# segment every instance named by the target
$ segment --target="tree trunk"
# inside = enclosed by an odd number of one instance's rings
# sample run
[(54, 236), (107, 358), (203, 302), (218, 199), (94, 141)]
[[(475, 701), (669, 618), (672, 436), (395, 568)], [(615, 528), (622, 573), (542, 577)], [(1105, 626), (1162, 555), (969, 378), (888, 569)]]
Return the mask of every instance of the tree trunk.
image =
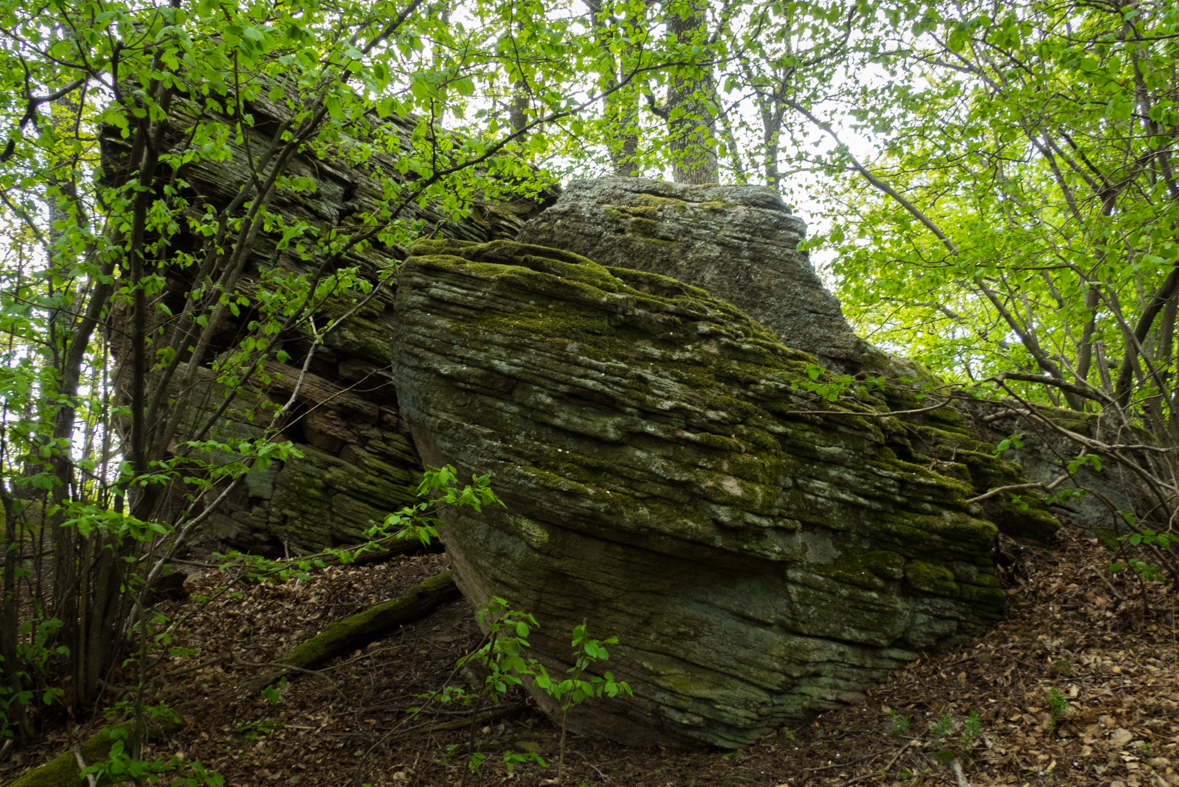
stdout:
[[(715, 118), (710, 104), (714, 91), (711, 63), (696, 68), (683, 70), (674, 75), (669, 87), (667, 104), (673, 176), (675, 182), (693, 184), (714, 183), (718, 181), (718, 166), (715, 149), (707, 144), (714, 136)], [(707, 37), (706, 7), (697, 1), (690, 4), (667, 4), (667, 35), (684, 45), (705, 44)]]
[[(630, 21), (616, 19), (603, 9), (601, 0), (585, 0), (598, 41), (609, 62), (604, 88), (608, 93), (605, 102), (605, 114), (608, 126), (606, 141), (615, 176), (635, 176), (641, 172), (638, 158), (639, 142), (639, 86), (633, 83), (618, 89), (622, 81), (626, 79), (632, 67), (635, 50), (634, 41), (639, 32), (647, 29), (645, 6), (643, 16)], [(617, 57), (610, 54), (611, 40), (618, 26), (625, 27), (625, 41)]]

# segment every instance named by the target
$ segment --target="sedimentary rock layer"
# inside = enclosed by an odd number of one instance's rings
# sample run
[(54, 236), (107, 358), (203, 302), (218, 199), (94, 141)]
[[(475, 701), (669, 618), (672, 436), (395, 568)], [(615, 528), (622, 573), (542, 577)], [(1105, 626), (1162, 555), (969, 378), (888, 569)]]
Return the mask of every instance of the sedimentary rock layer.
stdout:
[(394, 371), (401, 412), (427, 465), (455, 464), (463, 473), (488, 472), (506, 507), (477, 516), (447, 511), (443, 533), (460, 588), (476, 604), (498, 594), (542, 623), (531, 641), (551, 670), (567, 667), (570, 627), (586, 620), (592, 635), (620, 637), (609, 666), (634, 687), (635, 700), (594, 703), (570, 716), (573, 728), (631, 742), (739, 747), (790, 718), (854, 699), (863, 688), (926, 648), (978, 633), (1001, 613), (1002, 598), (990, 559), (996, 528), (965, 502), (971, 486), (896, 457), (884, 418), (867, 418), (879, 405), (827, 403), (791, 384), (804, 378), (812, 357), (781, 345), (772, 331), (703, 291), (655, 274), (601, 266), (574, 254), (506, 242), (475, 244), (438, 241), (417, 244), (399, 276)]
[(730, 301), (777, 334), (789, 346), (817, 355), (826, 365), (845, 370), (856, 368), (870, 347), (849, 328), (836, 298), (827, 291), (813, 270), (806, 251), (798, 248), (806, 235), (806, 223), (790, 213), (777, 192), (761, 186), (695, 186), (635, 178), (612, 177), (571, 182), (556, 204), (528, 222), (517, 237), (520, 242), (552, 247), (579, 254), (598, 263), (658, 273), (704, 289), (718, 299)]
[[(414, 499), (422, 464), (400, 421), (388, 366), (392, 336), (392, 288), (385, 287), (316, 349), (291, 413), (284, 421), (280, 438), (292, 441), (296, 450), (289, 459), (253, 473), (212, 516), (204, 530), (225, 544), (250, 551), (314, 549), (362, 540), (364, 531)], [(404, 151), (409, 151), (416, 120), (393, 117), (381, 123), (382, 144), (372, 143), (376, 120), (358, 117), (334, 143), (309, 146), (288, 161), (284, 175), (314, 188), (279, 190), (269, 208), (281, 221), (257, 237), (236, 294), (243, 304), (256, 304), (258, 291), (307, 272), (313, 264), (294, 243), (284, 244), (281, 226), (310, 225), (309, 235), (330, 228), (364, 223), (389, 204), (383, 180), (405, 180), (398, 167)], [(199, 156), (181, 171), (195, 216), (222, 209), (253, 182), (249, 166), (270, 144), (276, 128), (291, 115), (290, 107), (261, 95), (241, 105), (254, 121), (243, 137), (231, 133), (221, 142), (223, 157)], [(258, 438), (275, 408), (289, 400), (312, 342), (306, 333), (293, 332), (274, 347), (291, 357), (289, 365), (272, 361), (248, 385), (250, 395), (236, 397), (207, 436), (213, 439)], [(422, 233), (478, 241), (514, 237), (551, 191), (535, 199), (480, 204), (461, 221), (433, 201), (410, 203), (400, 217), (404, 222), (422, 224)], [(383, 242), (380, 236), (352, 248), (341, 262), (372, 283), (382, 278), (405, 256), (405, 248)], [(179, 313), (190, 290), (204, 284), (193, 279), (196, 267), (177, 264), (160, 270), (167, 282), (149, 311), (162, 332), (172, 327), (164, 315)], [(164, 144), (180, 151), (193, 143), (193, 127), (218, 121), (232, 127), (232, 119), (203, 106), (178, 98), (172, 106)], [(189, 398), (190, 428), (180, 430), (181, 440), (192, 436), (232, 391), (209, 383), (209, 374), (200, 375), (200, 391)], [(127, 151), (117, 129), (106, 128), (101, 143), (108, 179), (126, 177)], [(225, 320), (215, 350), (231, 348), (248, 331), (247, 324), (257, 316), (250, 305)], [(340, 292), (320, 305), (315, 315), (321, 327), (350, 308), (356, 293)], [(192, 235), (183, 221), (169, 248), (200, 257), (204, 236)], [(115, 357), (125, 360), (131, 351), (121, 343), (127, 331), (111, 331)], [(115, 327), (128, 316), (120, 306), (111, 317)], [(237, 457), (207, 455), (205, 462), (234, 461)], [(179, 504), (182, 490), (174, 490), (171, 500)]]

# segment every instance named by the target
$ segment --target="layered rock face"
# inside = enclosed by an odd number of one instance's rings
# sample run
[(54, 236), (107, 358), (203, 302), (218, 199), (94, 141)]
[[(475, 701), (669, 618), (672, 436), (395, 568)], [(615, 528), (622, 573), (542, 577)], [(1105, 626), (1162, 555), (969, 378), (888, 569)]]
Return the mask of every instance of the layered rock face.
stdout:
[(861, 690), (923, 649), (979, 633), (1000, 614), (1003, 598), (991, 564), (996, 528), (968, 503), (971, 485), (898, 458), (896, 449), (913, 451), (892, 418), (878, 418), (881, 402), (829, 403), (792, 386), (814, 359), (779, 343), (773, 332), (701, 290), (651, 273), (602, 266), (571, 253), (507, 242), (478, 244), (419, 242), (402, 269), (397, 295), (394, 376), (401, 412), (427, 465), (455, 464), (462, 473), (489, 472), (506, 508), (474, 517), (447, 511), (443, 535), (461, 589), (476, 605), (497, 594), (541, 621), (531, 644), (552, 671), (567, 668), (570, 628), (586, 619), (591, 635), (620, 637), (608, 666), (635, 689), (635, 699), (591, 704), (570, 717), (573, 728), (631, 742), (732, 747), (748, 743), (785, 720), (858, 698)]
[(847, 324), (837, 299), (825, 289), (809, 262), (807, 252), (797, 249), (806, 234), (805, 222), (791, 214), (775, 190), (759, 186), (697, 186), (626, 177), (573, 181), (554, 205), (527, 223), (516, 239), (520, 242), (551, 247), (579, 254), (601, 264), (658, 273), (701, 288), (717, 298), (729, 301), (776, 333), (789, 346), (813, 354), (829, 368), (856, 371), (870, 347)]
[[(998, 443), (1013, 434), (1022, 435), (1021, 443), (1005, 453), (1006, 457), (1019, 465), (1027, 480), (1051, 485), (1058, 480), (1069, 460), (1076, 456), (1078, 447), (1068, 436), (1049, 428), (1040, 420), (1019, 414), (1022, 406), (1007, 407), (999, 403), (973, 402), (969, 407), (976, 430), (983, 438)], [(1103, 468), (1099, 474), (1088, 466), (1080, 467), (1065, 487), (1086, 490), (1086, 494), (1058, 504), (1072, 524), (1090, 532), (1126, 532), (1125, 523), (1117, 512), (1149, 511), (1154, 507), (1136, 483), (1138, 479), (1111, 458), (1102, 456)], [(1155, 440), (1148, 434), (1129, 430), (1129, 436), (1120, 435), (1096, 414), (1040, 406), (1039, 414), (1064, 430), (1112, 444), (1129, 443), (1152, 444)]]
[[(365, 529), (410, 501), (421, 466), (455, 464), (464, 473), (493, 473), (495, 490), (508, 506), (476, 517), (448, 510), (443, 533), (461, 589), (477, 605), (499, 595), (543, 624), (531, 643), (551, 671), (567, 668), (570, 627), (587, 620), (592, 636), (619, 636), (609, 667), (633, 686), (636, 698), (581, 707), (570, 720), (575, 728), (629, 742), (739, 747), (790, 718), (860, 698), (859, 691), (921, 650), (978, 633), (1001, 614), (1002, 598), (990, 559), (997, 525), (1016, 531), (1055, 526), (1043, 512), (969, 505), (969, 496), (1017, 476), (948, 408), (900, 422), (882, 411), (914, 407), (904, 386), (831, 404), (800, 388), (816, 358), (839, 372), (893, 363), (854, 335), (797, 246), (806, 229), (773, 192), (761, 188), (685, 187), (630, 178), (574, 184), (557, 205), (525, 225), (542, 207), (537, 201), (491, 206), (455, 225), (425, 203), (409, 211), (432, 234), (464, 239), (420, 242), (396, 279), (316, 350), (296, 395), (294, 386), (312, 342), (296, 333), (283, 341), (292, 366), (273, 362), (221, 416), (214, 438), (256, 438), (278, 405), (295, 395), (297, 407), (279, 428), (301, 454), (250, 473), (208, 526), (219, 539), (252, 550), (312, 548), (359, 540)], [(378, 174), (396, 172), (398, 155), (344, 146), (295, 159), (291, 173), (316, 181), (315, 195), (283, 192), (272, 208), (291, 221), (329, 227), (373, 213), (382, 198)], [(204, 203), (224, 206), (246, 180), (243, 151), (234, 146), (225, 162), (204, 161), (183, 174)], [(238, 290), (249, 301), (274, 275), (303, 273), (306, 263), (272, 238), (262, 238)], [(372, 281), (407, 252), (375, 242), (346, 260)], [(227, 396), (203, 369), (188, 404), (192, 424), (201, 424)], [(176, 268), (158, 298), (172, 310), (192, 283)], [(261, 128), (273, 127), (283, 111), (261, 99), (249, 108)], [(181, 105), (173, 117), (177, 145), (198, 116)], [(345, 313), (351, 294), (343, 293), (317, 310), (326, 319)], [(223, 326), (227, 347), (250, 317), (244, 314)], [(516, 235), (566, 250), (507, 241)]]
[[(279, 553), (359, 542), (367, 529), (414, 500), (423, 465), (399, 417), (389, 366), (394, 321), (392, 288), (386, 287), (316, 349), (293, 411), (280, 427), (298, 453), (249, 475), (209, 520), (204, 531), (226, 545), (249, 551)], [(285, 174), (314, 183), (313, 191), (279, 190), (270, 208), (292, 227), (304, 222), (317, 229), (346, 225), (378, 213), (385, 200), (382, 178), (399, 179), (400, 149), (374, 144), (364, 136), (373, 121), (363, 118), (350, 125), (351, 136), (292, 157)], [(243, 103), (254, 121), (249, 140), (227, 136), (224, 159), (199, 157), (182, 171), (196, 211), (227, 206), (251, 180), (247, 140), (256, 157), (291, 110), (263, 95)], [(292, 358), (289, 364), (267, 361), (265, 378), (252, 381), (247, 395), (235, 398), (209, 437), (252, 439), (271, 423), (270, 412), (290, 398), (311, 344), (309, 336), (294, 334), (277, 346)], [(432, 203), (410, 204), (401, 217), (408, 222), (422, 222), (424, 233), (475, 241), (512, 238), (554, 193), (546, 192), (535, 199), (483, 204), (460, 222)], [(259, 233), (237, 292), (250, 301), (269, 275), (306, 273), (310, 264), (293, 244), (284, 245), (281, 231)], [(376, 283), (407, 251), (377, 239), (351, 250), (343, 262)], [(178, 147), (192, 144), (191, 128), (212, 118), (231, 123), (208, 108), (178, 99), (173, 105), (165, 144)], [(189, 398), (192, 426), (179, 430), (184, 437), (197, 433), (228, 393), (209, 382), (210, 374), (200, 374), (199, 392)], [(163, 270), (168, 282), (156, 301), (178, 314), (194, 283), (194, 267), (176, 266)], [(117, 129), (107, 129), (101, 148), (109, 176), (117, 179), (128, 155)], [(341, 293), (323, 304), (316, 315), (320, 326), (349, 309), (351, 293)], [(226, 347), (239, 340), (253, 314), (248, 307), (221, 327)], [(382, 128), (402, 139), (401, 149), (409, 149), (415, 121), (391, 117)], [(199, 252), (205, 239), (187, 234), (183, 227), (171, 244), (174, 251)], [(130, 356), (119, 340), (127, 332), (111, 332), (117, 359)], [(160, 328), (167, 330), (168, 321), (152, 310)], [(202, 456), (214, 464), (234, 457)], [(128, 318), (118, 309), (113, 322)]]

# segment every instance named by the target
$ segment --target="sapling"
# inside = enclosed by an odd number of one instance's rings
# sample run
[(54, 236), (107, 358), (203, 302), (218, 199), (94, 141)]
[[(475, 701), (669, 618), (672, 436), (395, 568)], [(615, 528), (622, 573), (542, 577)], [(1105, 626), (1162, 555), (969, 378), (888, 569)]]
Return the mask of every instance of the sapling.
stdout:
[(1049, 693), (1048, 703), (1051, 720), (1051, 727), (1049, 733), (1049, 737), (1054, 737), (1061, 723), (1068, 714), (1068, 703), (1064, 696), (1053, 686)]
[(535, 685), (546, 692), (561, 704), (562, 716), (561, 723), (562, 731), (559, 747), (558, 772), (558, 783), (563, 775), (565, 741), (567, 733), (567, 716), (570, 708), (586, 699), (605, 696), (613, 698), (622, 692), (633, 697), (633, 692), (626, 682), (616, 681), (612, 673), (607, 671), (601, 676), (585, 676), (586, 671), (593, 662), (609, 660), (605, 645), (618, 643), (617, 636), (600, 641), (588, 637), (586, 622), (573, 628), (572, 641), (574, 664), (567, 672), (570, 677), (558, 683), (552, 681), (547, 674), (538, 675), (534, 680)]
[[(493, 598), (476, 613), (479, 624), (488, 628), (485, 642), (472, 653), (460, 659), (456, 666), (477, 665), (484, 676), (483, 684), (474, 696), (477, 706), (472, 718), (467, 769), (476, 774), (486, 755), (476, 751), (475, 728), (479, 704), (485, 699), (496, 704), (511, 687), (521, 685), (524, 677), (531, 677), (535, 680), (547, 680), (547, 672), (537, 660), (523, 655), (530, 644), (525, 639), (537, 624), (532, 615), (510, 609), (506, 601), (498, 596)], [(517, 764), (531, 760), (547, 768), (542, 758), (535, 753), (521, 754), (507, 752), (504, 761), (510, 772)], [(453, 690), (448, 686), (444, 693)], [(462, 780), (466, 779), (465, 771)]]
[[(621, 693), (634, 696), (628, 684), (618, 680), (608, 671), (601, 676), (587, 675), (586, 671), (594, 662), (608, 660), (606, 645), (618, 644), (616, 636), (600, 641), (588, 636), (585, 623), (572, 629), (573, 666), (567, 671), (569, 677), (560, 681), (553, 680), (539, 660), (527, 656), (529, 644), (526, 638), (538, 624), (531, 615), (511, 609), (503, 598), (494, 597), (477, 612), (478, 621), (488, 632), (477, 650), (458, 660), (456, 669), (475, 667), (472, 672), (481, 675), (477, 691), (468, 692), (449, 685), (424, 697), (444, 703), (458, 701), (476, 706), (472, 721), (467, 763), (461, 778), (465, 784), (467, 772), (477, 774), (487, 756), (476, 751), (475, 724), (479, 708), (484, 701), (498, 702), (509, 689), (531, 679), (534, 686), (554, 698), (562, 709), (558, 783), (562, 777), (568, 712), (571, 707), (591, 697), (614, 697)], [(539, 754), (507, 751), (502, 761), (509, 773), (518, 765), (529, 761), (548, 767)], [(452, 746), (448, 758), (458, 749)]]

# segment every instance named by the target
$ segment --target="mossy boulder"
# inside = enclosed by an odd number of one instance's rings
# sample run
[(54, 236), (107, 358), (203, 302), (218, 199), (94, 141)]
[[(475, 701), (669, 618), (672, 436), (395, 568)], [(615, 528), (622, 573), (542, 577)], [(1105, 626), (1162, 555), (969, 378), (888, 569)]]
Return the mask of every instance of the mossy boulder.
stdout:
[[(189, 417), (175, 438), (178, 444), (197, 435), (224, 440), (257, 438), (294, 391), (309, 352), (315, 348), (294, 405), (282, 422), (276, 439), (291, 442), (297, 451), (287, 460), (250, 473), (203, 527), (204, 534), (223, 545), (258, 553), (310, 550), (363, 540), (363, 531), (413, 500), (423, 467), (400, 421), (388, 368), (393, 332), (392, 288), (387, 284), (373, 293), (342, 289), (319, 301), (313, 314), (319, 327), (350, 314), (320, 345), (304, 330), (289, 330), (270, 350), (290, 357), (288, 364), (271, 361), (238, 392), (210, 384), (211, 373), (203, 368), (191, 388), (173, 377), (172, 401)], [(270, 302), (284, 276), (310, 275), (320, 259), (283, 235), (283, 227), (308, 226), (304, 241), (343, 225), (359, 226), (389, 210), (387, 181), (406, 181), (399, 164), (417, 125), (417, 119), (359, 117), (333, 143), (306, 147), (289, 159), (284, 176), (314, 185), (307, 189), (280, 188), (266, 208), (277, 217), (257, 237), (235, 292), (239, 299), (213, 342), (214, 352), (225, 353), (254, 329), (259, 303)], [(224, 141), (221, 157), (198, 156), (178, 173), (209, 211), (223, 209), (252, 183), (250, 150), (266, 150), (277, 127), (291, 121), (291, 104), (262, 95), (241, 97), (240, 109), (252, 118), (252, 124)], [(399, 214), (401, 221), (420, 226), (423, 233), (479, 241), (513, 237), (556, 191), (548, 189), (508, 200), (487, 197), (461, 220), (433, 200), (410, 201)], [(195, 285), (192, 268), (180, 264), (161, 268), (162, 286), (149, 310), (149, 335), (158, 336), (151, 352), (167, 346), (175, 321)], [(407, 250), (379, 234), (367, 242), (350, 245), (339, 267), (356, 270), (370, 287), (387, 278)], [(193, 143), (194, 126), (207, 123), (238, 124), (204, 104), (177, 96), (163, 129), (164, 145), (178, 154)], [(102, 128), (101, 143), (106, 174), (114, 182), (130, 176), (129, 149), (116, 128)], [(110, 314), (112, 351), (121, 364), (130, 358), (129, 301), (118, 300)], [(170, 254), (203, 257), (208, 238), (182, 225), (169, 242)], [(173, 520), (186, 506), (186, 490), (178, 483), (156, 516)], [(193, 457), (218, 464), (234, 459), (224, 454)], [(218, 415), (209, 433), (203, 428), (213, 413)], [(233, 398), (228, 410), (218, 412), (227, 395)]]
[[(1009, 463), (1015, 463), (1027, 479), (1044, 484), (1057, 482), (1080, 451), (1080, 446), (1068, 433), (1113, 444), (1134, 442), (1146, 445), (1154, 445), (1155, 439), (1141, 428), (1127, 427), (1123, 431), (1097, 414), (1040, 406), (1032, 416), (1022, 402), (979, 399), (965, 406), (977, 435), (996, 444), (1019, 434), (1002, 456)], [(1100, 454), (1101, 470), (1093, 464), (1082, 464), (1058, 487), (1071, 496), (1056, 503), (1072, 524), (1096, 534), (1125, 532), (1125, 524), (1118, 512), (1145, 511), (1154, 507), (1135, 475), (1121, 467), (1113, 457)], [(1007, 508), (1022, 507), (1023, 501), (1013, 502), (1009, 499), (1003, 502)]]
[(602, 264), (658, 273), (704, 289), (717, 298), (732, 302), (792, 347), (814, 354), (826, 366), (846, 371), (858, 369), (870, 346), (856, 335), (846, 321), (836, 298), (828, 292), (813, 270), (806, 251), (799, 248), (806, 235), (806, 223), (791, 213), (776, 191), (762, 186), (685, 185), (631, 177), (611, 177), (571, 182), (554, 205), (526, 223), (516, 240), (574, 252)]
[[(217, 542), (250, 552), (281, 554), (289, 550), (314, 549), (357, 543), (364, 540), (364, 532), (382, 521), (386, 515), (416, 501), (416, 489), (421, 480), (421, 461), (397, 410), (388, 372), (354, 357), (332, 369), (332, 378), (276, 362), (265, 363), (265, 381), (252, 381), (229, 403), (207, 437), (218, 442), (259, 439), (273, 426), (293, 447), (286, 459), (251, 469), (218, 509), (211, 514), (202, 532)], [(216, 383), (211, 372), (199, 370), (198, 387), (181, 426), (182, 435), (196, 430), (233, 390)], [(239, 461), (237, 454), (211, 450), (189, 453), (189, 458), (208, 467)], [(296, 404), (281, 424), (273, 424), (274, 412), (294, 394)]]
[(1000, 615), (1003, 602), (991, 558), (997, 528), (972, 504), (972, 483), (899, 457), (883, 404), (828, 402), (791, 384), (806, 377), (814, 356), (782, 345), (773, 331), (701, 290), (653, 273), (603, 266), (569, 252), (503, 241), (483, 244), (433, 240), (416, 245), (400, 274), (393, 367), (400, 408), (426, 465), (455, 464), (462, 473), (489, 472), (506, 507), (474, 515), (449, 509), (442, 530), (458, 585), (475, 604), (500, 595), (542, 623), (531, 643), (551, 671), (568, 667), (570, 627), (586, 620), (592, 635), (620, 637), (608, 666), (634, 688), (636, 698), (590, 704), (569, 716), (572, 728), (631, 742), (735, 747), (746, 744), (785, 721), (860, 698), (864, 688), (926, 649), (978, 634)]

